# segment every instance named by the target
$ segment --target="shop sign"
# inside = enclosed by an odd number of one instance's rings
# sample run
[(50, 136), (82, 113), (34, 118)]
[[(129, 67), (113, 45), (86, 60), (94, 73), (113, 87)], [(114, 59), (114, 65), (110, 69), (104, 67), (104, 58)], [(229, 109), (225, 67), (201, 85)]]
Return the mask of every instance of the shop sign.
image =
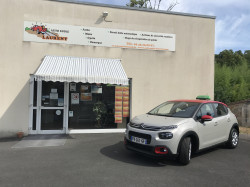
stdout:
[(24, 21), (24, 41), (65, 44), (82, 45), (92, 46), (109, 47), (127, 48), (136, 49), (159, 50), (171, 51), (175, 51), (175, 34), (160, 33), (152, 32), (136, 31), (104, 28), (90, 27), (80, 26), (64, 25), (44, 23), (40, 23), (29, 21)]

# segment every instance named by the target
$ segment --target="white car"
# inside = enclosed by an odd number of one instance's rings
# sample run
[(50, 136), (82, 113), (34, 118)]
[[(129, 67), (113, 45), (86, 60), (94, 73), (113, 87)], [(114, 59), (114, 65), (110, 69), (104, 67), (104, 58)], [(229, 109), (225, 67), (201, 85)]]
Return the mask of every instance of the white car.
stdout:
[(153, 156), (160, 157), (177, 157), (181, 163), (185, 165), (189, 163), (192, 153), (218, 144), (225, 143), (230, 148), (234, 148), (238, 145), (239, 137), (239, 128), (237, 120), (235, 116), (225, 104), (220, 102), (215, 101), (196, 99), (198, 100), (175, 100), (166, 102), (158, 106), (146, 114), (135, 117), (128, 123), (125, 134), (124, 143), (127, 149)]

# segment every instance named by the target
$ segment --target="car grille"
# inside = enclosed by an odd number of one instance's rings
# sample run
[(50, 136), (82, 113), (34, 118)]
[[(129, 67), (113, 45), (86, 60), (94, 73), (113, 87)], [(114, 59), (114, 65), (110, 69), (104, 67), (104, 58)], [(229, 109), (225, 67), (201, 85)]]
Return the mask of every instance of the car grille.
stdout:
[(131, 123), (129, 124), (131, 127), (141, 129), (153, 131), (159, 131), (163, 128), (162, 127), (158, 126), (149, 126), (142, 123), (141, 124), (133, 123), (129, 122)]
[(145, 139), (147, 140), (147, 144), (150, 144), (151, 142), (151, 135), (147, 134), (140, 133), (132, 131), (129, 131), (129, 139), (131, 139), (131, 135), (132, 136)]

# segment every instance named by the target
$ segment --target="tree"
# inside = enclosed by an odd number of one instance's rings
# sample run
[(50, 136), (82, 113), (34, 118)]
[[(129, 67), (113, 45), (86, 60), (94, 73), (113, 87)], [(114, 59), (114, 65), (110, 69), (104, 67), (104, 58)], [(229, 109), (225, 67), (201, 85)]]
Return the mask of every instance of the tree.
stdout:
[[(131, 0), (129, 1), (131, 2), (126, 5), (132, 7), (144, 8), (155, 9), (159, 10), (160, 6), (162, 2), (162, 0)], [(169, 4), (169, 8), (168, 6), (167, 11), (171, 11), (177, 4), (180, 4), (176, 1), (178, 0), (174, 0)]]
[(221, 101), (227, 103), (238, 101), (250, 98), (250, 69), (247, 63), (247, 58), (246, 60), (245, 56), (250, 58), (250, 54), (244, 53), (244, 54), (240, 51), (233, 52), (232, 50), (225, 50), (220, 53), (221, 54), (215, 55), (215, 91), (214, 89), (215, 95), (215, 100)]
[(225, 65), (230, 67), (235, 68), (236, 66), (244, 64), (246, 62), (246, 58), (245, 60), (243, 53), (240, 51), (233, 52), (233, 50), (225, 50), (221, 52), (217, 55), (215, 55), (215, 59), (216, 63), (220, 64), (221, 66)]
[(244, 53), (244, 56), (247, 62), (248, 66), (249, 69), (250, 67), (250, 50), (246, 50)]

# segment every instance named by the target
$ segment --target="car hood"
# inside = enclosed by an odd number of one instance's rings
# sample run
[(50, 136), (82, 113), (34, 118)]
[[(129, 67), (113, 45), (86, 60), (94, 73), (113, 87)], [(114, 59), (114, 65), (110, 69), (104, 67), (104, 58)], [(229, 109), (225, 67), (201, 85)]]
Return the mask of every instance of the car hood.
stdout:
[(144, 125), (151, 126), (161, 127), (164, 126), (179, 125), (187, 122), (191, 120), (193, 118), (182, 118), (172, 117), (160, 116), (154, 115), (145, 114), (134, 117), (131, 121), (131, 122), (137, 124), (141, 124), (143, 123)]

